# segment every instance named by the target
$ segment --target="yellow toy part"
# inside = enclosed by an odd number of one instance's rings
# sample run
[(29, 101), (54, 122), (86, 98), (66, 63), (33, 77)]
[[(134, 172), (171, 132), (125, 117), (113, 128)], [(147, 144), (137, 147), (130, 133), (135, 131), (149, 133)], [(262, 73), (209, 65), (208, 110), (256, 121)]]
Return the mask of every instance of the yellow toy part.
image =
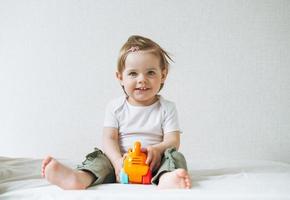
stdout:
[(142, 152), (141, 149), (141, 143), (137, 140), (134, 144), (133, 151), (131, 148), (129, 149), (123, 164), (123, 169), (124, 173), (128, 175), (129, 182), (132, 183), (137, 183), (150, 184), (151, 179), (152, 177), (151, 172), (148, 165), (145, 163), (147, 158), (147, 157), (146, 153)]

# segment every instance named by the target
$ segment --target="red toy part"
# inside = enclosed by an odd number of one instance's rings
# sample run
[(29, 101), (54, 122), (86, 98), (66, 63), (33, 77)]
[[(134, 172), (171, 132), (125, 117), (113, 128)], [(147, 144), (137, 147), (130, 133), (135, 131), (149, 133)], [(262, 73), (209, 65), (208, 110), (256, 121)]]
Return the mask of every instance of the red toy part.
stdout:
[(144, 176), (142, 178), (142, 184), (151, 184), (152, 175), (151, 170), (148, 170), (148, 173)]

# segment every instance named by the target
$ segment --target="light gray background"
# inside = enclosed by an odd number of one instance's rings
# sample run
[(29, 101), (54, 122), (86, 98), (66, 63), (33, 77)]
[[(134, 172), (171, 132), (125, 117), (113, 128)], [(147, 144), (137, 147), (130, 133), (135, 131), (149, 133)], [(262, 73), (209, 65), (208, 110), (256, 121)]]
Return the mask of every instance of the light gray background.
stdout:
[(1, 0), (0, 5), (0, 116), (0, 156), (18, 156), (41, 157), (49, 154), (57, 157), (77, 159), (83, 159), (84, 155), (101, 144), (101, 133), (105, 106), (108, 101), (122, 94), (121, 88), (115, 78), (116, 61), (120, 47), (131, 34), (138, 34), (150, 37), (171, 53), (174, 59), (166, 85), (162, 93), (167, 98), (176, 102), (183, 131), (181, 151), (193, 159), (264, 159), (285, 161), (290, 162), (290, 31), (290, 1), (208, 1), (148, 0), (144, 1), (126, 0), (109, 1), (105, 0), (51, 0), (19, 1)]

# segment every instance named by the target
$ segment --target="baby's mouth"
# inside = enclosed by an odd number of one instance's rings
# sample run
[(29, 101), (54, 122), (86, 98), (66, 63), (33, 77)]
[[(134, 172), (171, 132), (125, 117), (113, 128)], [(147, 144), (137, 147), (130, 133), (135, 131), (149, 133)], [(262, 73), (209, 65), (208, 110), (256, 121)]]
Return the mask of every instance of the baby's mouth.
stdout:
[(140, 88), (135, 88), (135, 90), (140, 91), (146, 91), (150, 89), (146, 87), (138, 87)]

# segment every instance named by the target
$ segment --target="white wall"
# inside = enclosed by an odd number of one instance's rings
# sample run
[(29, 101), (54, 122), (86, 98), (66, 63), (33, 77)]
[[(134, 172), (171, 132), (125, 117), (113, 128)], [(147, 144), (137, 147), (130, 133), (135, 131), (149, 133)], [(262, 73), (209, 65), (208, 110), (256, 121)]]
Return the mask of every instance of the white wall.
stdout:
[(0, 156), (25, 156), (42, 157), (48, 154), (64, 158), (82, 159), (95, 145), (100, 146), (104, 107), (109, 100), (123, 94), (114, 76), (118, 51), (129, 35), (138, 34), (149, 37), (156, 41), (173, 55), (175, 62), (171, 67), (169, 78), (162, 93), (166, 97), (176, 102), (179, 112), (180, 120), (184, 133), (182, 137), (182, 151), (195, 159), (270, 159), (290, 162), (290, 36), (290, 1), (176, 1), (148, 0), (144, 1), (124, 0), (109, 1), (105, 0), (90, 0), (86, 1), (72, 0), (37, 0), (19, 1), (1, 0), (0, 6)]

